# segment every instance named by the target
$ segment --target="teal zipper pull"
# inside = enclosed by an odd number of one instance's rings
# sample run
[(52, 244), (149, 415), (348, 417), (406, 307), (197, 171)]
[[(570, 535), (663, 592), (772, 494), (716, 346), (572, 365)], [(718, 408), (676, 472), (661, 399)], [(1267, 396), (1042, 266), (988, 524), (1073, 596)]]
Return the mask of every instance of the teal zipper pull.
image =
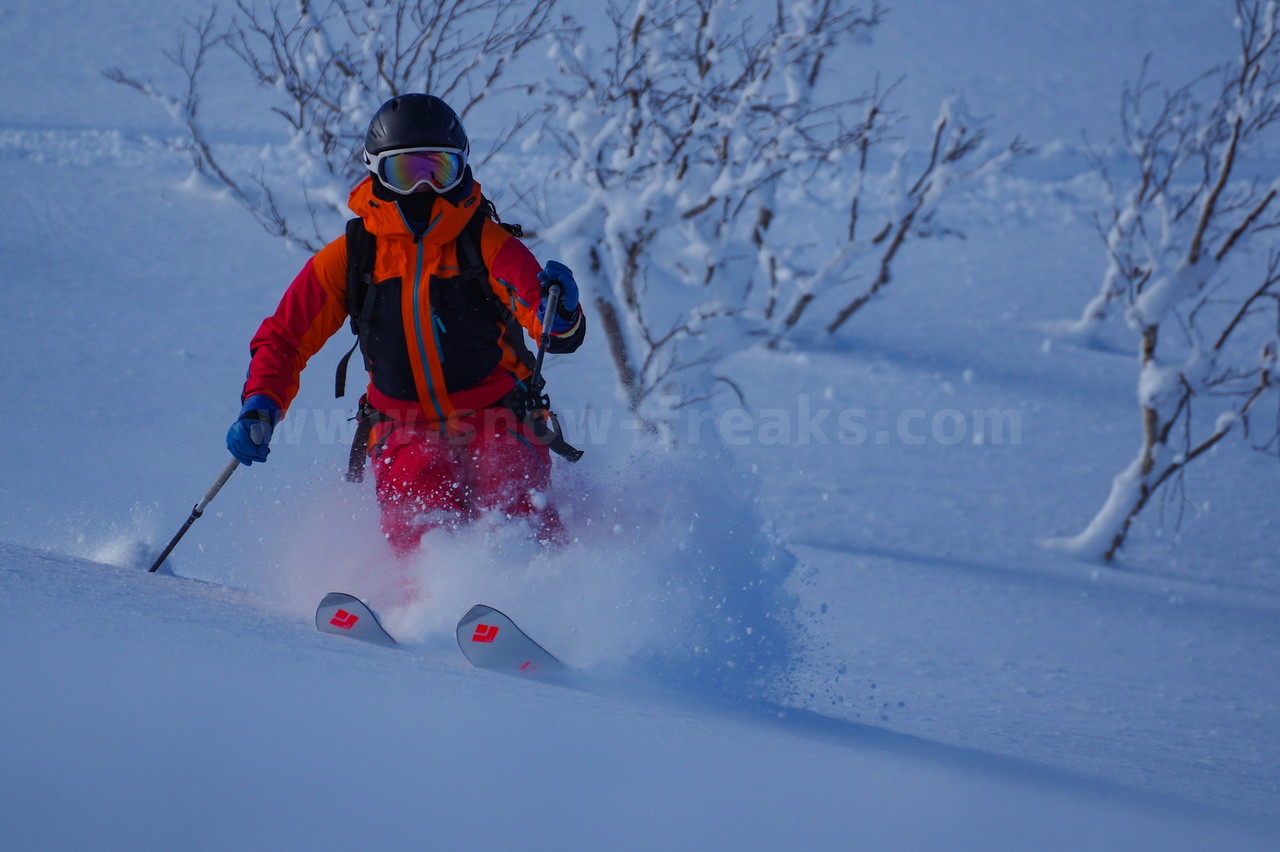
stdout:
[(441, 364), (445, 363), (445, 358), (441, 339), (443, 335), (447, 333), (443, 322), (433, 306), (430, 309), (430, 314), (435, 347)]

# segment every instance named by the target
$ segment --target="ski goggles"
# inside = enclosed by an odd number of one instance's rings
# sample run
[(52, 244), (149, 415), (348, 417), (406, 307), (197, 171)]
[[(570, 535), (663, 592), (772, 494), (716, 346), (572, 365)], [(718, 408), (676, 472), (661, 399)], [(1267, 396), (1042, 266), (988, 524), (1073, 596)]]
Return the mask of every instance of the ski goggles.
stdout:
[(466, 152), (457, 148), (421, 147), (391, 150), (374, 155), (364, 152), (365, 165), (377, 176), (386, 187), (400, 194), (409, 195), (425, 185), (439, 193), (444, 193), (456, 186), (463, 178), (466, 162)]

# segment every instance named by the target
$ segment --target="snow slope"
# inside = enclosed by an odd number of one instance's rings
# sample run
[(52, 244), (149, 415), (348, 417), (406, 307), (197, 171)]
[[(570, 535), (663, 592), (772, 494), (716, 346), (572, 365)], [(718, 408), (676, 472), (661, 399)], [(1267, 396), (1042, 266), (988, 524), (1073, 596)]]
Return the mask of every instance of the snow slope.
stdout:
[(0, 553), (0, 621), (7, 653), (1, 665), (9, 688), (0, 712), (4, 840), (7, 849), (169, 848), (461, 848), (472, 843), (523, 849), (1115, 848), (1265, 848), (1265, 837), (1212, 814), (1096, 779), (919, 740), (864, 725), (823, 723), (821, 718), (728, 711), (653, 694), (621, 695), (584, 676), (582, 690), (540, 684), (471, 669), (446, 642), (389, 651), (324, 635), (241, 592), (7, 546)]
[[(0, 679), (0, 836), (8, 849), (293, 847), (369, 841), (375, 848), (457, 847), (477, 836), (514, 848), (1269, 849), (1280, 843), (1280, 540), (1274, 516), (1280, 481), (1235, 447), (1191, 475), (1183, 526), (1174, 503), (1142, 520), (1120, 570), (1068, 561), (1037, 543), (1082, 528), (1136, 441), (1133, 363), (1122, 355), (1046, 346), (1039, 324), (1073, 315), (1094, 291), (1105, 262), (1090, 218), (1103, 193), (1080, 156), (1080, 130), (1102, 143), (1112, 134), (1117, 91), (1149, 48), (1156, 72), (1206, 68), (1233, 39), (1219, 3), (1184, 4), (1177, 14), (1142, 0), (899, 2), (876, 44), (847, 63), (906, 75), (899, 105), (926, 127), (938, 99), (960, 84), (1001, 135), (1023, 134), (1043, 155), (953, 204), (968, 239), (912, 247), (889, 290), (839, 337), (740, 356), (729, 366), (749, 409), (706, 412), (704, 441), (678, 459), (636, 452), (614, 400), (600, 339), (552, 367), (555, 399), (590, 454), (577, 469), (560, 468), (561, 501), (580, 538), (561, 553), (544, 553), (507, 529), (435, 537), (410, 573), (426, 596), (406, 606), (378, 538), (370, 494), (340, 483), (351, 402), (327, 398), (342, 339), (317, 356), (269, 464), (239, 471), (174, 556), (183, 580), (143, 575), (144, 550), (165, 542), (221, 467), (251, 334), (305, 258), (262, 233), (232, 202), (191, 184), (160, 112), (98, 73), (113, 64), (163, 77), (161, 49), (201, 2), (144, 2), (128, 14), (82, 0), (14, 1), (0, 8), (0, 177), (6, 192), (4, 386), (13, 407), (0, 448)], [(573, 690), (469, 670), (451, 645), (452, 620), (479, 600), (502, 607), (583, 673)], [(205, 120), (233, 156), (250, 157), (279, 136), (231, 67), (216, 67)], [(309, 617), (321, 594), (339, 588), (370, 598), (410, 649), (384, 652), (315, 634)], [(862, 430), (841, 443), (841, 413)], [(733, 458), (712, 449), (717, 425)], [(517, 168), (495, 162), (493, 186)]]

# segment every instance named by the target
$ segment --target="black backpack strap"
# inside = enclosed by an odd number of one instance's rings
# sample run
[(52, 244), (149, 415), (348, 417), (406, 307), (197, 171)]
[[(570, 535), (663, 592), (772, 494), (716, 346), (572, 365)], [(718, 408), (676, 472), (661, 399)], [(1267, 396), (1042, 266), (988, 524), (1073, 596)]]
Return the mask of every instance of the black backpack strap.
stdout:
[(539, 392), (535, 392), (523, 382), (518, 382), (516, 387), (503, 399), (502, 404), (529, 428), (537, 441), (571, 462), (577, 462), (584, 453), (571, 445), (564, 439), (558, 418), (551, 409), (549, 397)]
[[(363, 225), (363, 220), (357, 217), (348, 221), (346, 230), (347, 268), (346, 308), (357, 340), (340, 361), (335, 378), (336, 397), (344, 397), (348, 363), (356, 349), (367, 340), (375, 299), (373, 273), (376, 257), (376, 240)], [(457, 240), (459, 278), (472, 279), (506, 329), (507, 340), (513, 351), (531, 371), (537, 361), (525, 341), (525, 331), (510, 309), (492, 289), (483, 259), (481, 241), (486, 219), (492, 219), (515, 237), (523, 235), (520, 226), (501, 223), (489, 198), (485, 197)], [(558, 422), (541, 387), (534, 389), (519, 381), (517, 387), (502, 403), (528, 425), (538, 441), (570, 461), (577, 461), (583, 454), (564, 440)], [(362, 482), (369, 435), (373, 427), (385, 418), (363, 398), (356, 416), (357, 428), (350, 452), (347, 479), (353, 482)]]
[(508, 306), (499, 298), (490, 285), (487, 269), (484, 264), (481, 249), (481, 240), (485, 221), (491, 218), (515, 237), (523, 232), (519, 225), (508, 225), (500, 222), (491, 201), (484, 197), (479, 208), (465, 227), (457, 242), (458, 250), (459, 276), (476, 279), (476, 284), (506, 328), (508, 342), (514, 352), (529, 369), (533, 369), (535, 358), (525, 342), (525, 331)]
[[(486, 219), (492, 219), (516, 238), (522, 235), (522, 227), (501, 222), (491, 201), (484, 197), (477, 212), (468, 223), (458, 241), (459, 275), (475, 278), (492, 307), (506, 327), (508, 342), (514, 352), (530, 370), (534, 370), (536, 359), (525, 341), (525, 331), (509, 308), (497, 295), (490, 286), (481, 251), (481, 236)], [(558, 419), (550, 407), (550, 399), (543, 393), (544, 379), (537, 388), (517, 379), (516, 387), (501, 401), (517, 418), (528, 426), (538, 442), (570, 461), (577, 462), (584, 453), (572, 446), (563, 438)]]
[(375, 425), (391, 419), (377, 410), (370, 404), (366, 394), (360, 398), (359, 407), (355, 416), (356, 428), (349, 454), (348, 469), (345, 478), (349, 482), (358, 483), (363, 481), (366, 456), (369, 452), (370, 437)]
[(584, 454), (583, 451), (572, 446), (565, 440), (556, 414), (548, 408), (544, 411), (535, 413), (526, 418), (526, 422), (533, 432), (537, 440), (545, 445), (551, 450), (570, 462), (578, 462)]
[(376, 239), (365, 229), (362, 218), (356, 217), (347, 222), (346, 231), (347, 265), (346, 310), (351, 318), (351, 328), (357, 339), (339, 363), (335, 377), (335, 398), (342, 398), (345, 394), (346, 380), (349, 361), (356, 349), (366, 342), (375, 299), (372, 279), (376, 256)]
[[(362, 346), (367, 340), (375, 298), (373, 275), (376, 256), (376, 239), (365, 229), (362, 218), (356, 217), (346, 223), (346, 246), (348, 257), (345, 308), (351, 319), (351, 328), (357, 339), (338, 364), (335, 377), (335, 397), (344, 397), (349, 362), (357, 347), (362, 348), (362, 357), (367, 348)], [(356, 417), (357, 426), (350, 453), (346, 479), (351, 482), (362, 482), (365, 456), (371, 430), (381, 417), (367, 402), (367, 397), (362, 397)]]

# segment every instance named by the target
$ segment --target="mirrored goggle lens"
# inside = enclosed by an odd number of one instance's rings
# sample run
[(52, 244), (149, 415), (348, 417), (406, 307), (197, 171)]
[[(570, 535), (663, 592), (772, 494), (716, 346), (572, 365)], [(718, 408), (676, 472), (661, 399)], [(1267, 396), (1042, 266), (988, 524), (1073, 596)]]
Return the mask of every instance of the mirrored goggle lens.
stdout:
[(437, 191), (442, 192), (452, 187), (461, 179), (465, 162), (461, 153), (445, 151), (416, 151), (391, 155), (382, 160), (380, 176), (385, 184), (395, 190), (405, 193), (410, 192), (425, 182)]

